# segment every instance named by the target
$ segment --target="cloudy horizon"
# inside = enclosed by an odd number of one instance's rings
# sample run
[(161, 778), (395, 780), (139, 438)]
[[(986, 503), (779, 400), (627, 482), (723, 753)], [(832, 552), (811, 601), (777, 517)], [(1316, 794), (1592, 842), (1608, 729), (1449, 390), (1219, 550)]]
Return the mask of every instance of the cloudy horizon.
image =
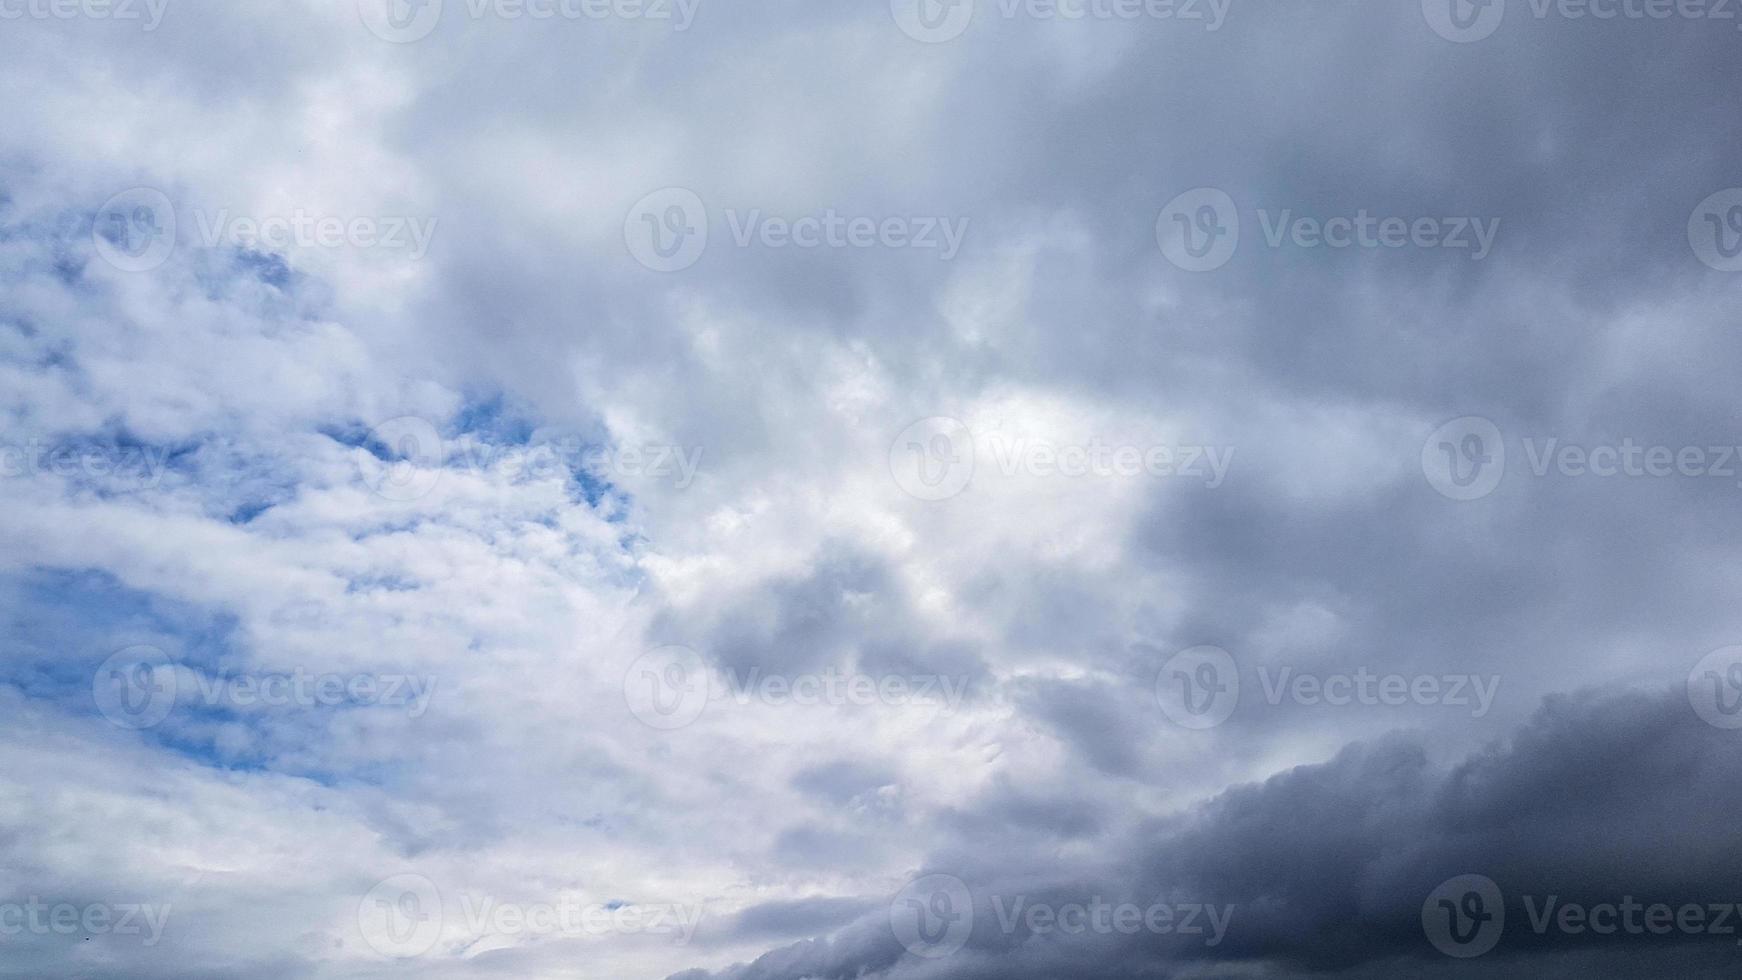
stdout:
[(1742, 359), (1742, 119), (1727, 104), (1742, 67), (1742, 15), (1718, 0), (1444, 0), (1305, 6), (1241, 0), (889, 0), (725, 6), (699, 0), (0, 0), (0, 608), (0, 977), (643, 978), (658, 980), (1734, 975), (1742, 950), (1742, 616), (1725, 581), (1742, 535), (1742, 411), (1731, 376)]

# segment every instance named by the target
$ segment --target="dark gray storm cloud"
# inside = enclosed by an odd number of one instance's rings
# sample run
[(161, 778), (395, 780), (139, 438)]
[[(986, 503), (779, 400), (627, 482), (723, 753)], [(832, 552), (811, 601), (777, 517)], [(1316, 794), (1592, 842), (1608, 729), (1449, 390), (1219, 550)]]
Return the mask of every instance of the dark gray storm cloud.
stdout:
[[(972, 931), (959, 950), (932, 958), (929, 945), (903, 946), (887, 904), (831, 936), (795, 943), (728, 971), (679, 974), (685, 980), (786, 980), (859, 977), (946, 978), (1087, 976), (1432, 975), (1452, 968), (1467, 976), (1571, 975), (1598, 959), (1664, 975), (1687, 969), (1706, 976), (1733, 962), (1742, 928), (1742, 843), (1732, 819), (1742, 800), (1742, 758), (1732, 736), (1702, 722), (1679, 692), (1586, 694), (1552, 697), (1510, 738), (1449, 766), (1434, 765), (1418, 740), (1401, 735), (1349, 746), (1326, 763), (1295, 768), (1255, 784), (1235, 787), (1190, 812), (1148, 823), (1127, 838), (1103, 842), (1093, 860), (1064, 862), (1032, 850), (1014, 852), (965, 834), (918, 873), (959, 878), (972, 896)], [(1483, 875), (1498, 884), (1505, 912), (1500, 939), (1478, 959), (1442, 957), (1423, 925), (1423, 907), (1444, 882), (1467, 875)], [(1109, 912), (1097, 930), (1092, 904), (1227, 908), (1225, 934), (1213, 936), (1207, 909), (1199, 920), (1203, 935), (1160, 930), (1119, 928)], [(1566, 906), (1614, 906), (1611, 934), (1561, 925)], [(1659, 928), (1646, 909), (1699, 907), (1701, 929)], [(1075, 933), (1018, 909), (1090, 907)], [(981, 801), (989, 812), (1021, 811), (1004, 793)], [(1062, 828), (1072, 821), (1056, 809), (1047, 818)], [(1630, 931), (1624, 902), (1637, 902)]]

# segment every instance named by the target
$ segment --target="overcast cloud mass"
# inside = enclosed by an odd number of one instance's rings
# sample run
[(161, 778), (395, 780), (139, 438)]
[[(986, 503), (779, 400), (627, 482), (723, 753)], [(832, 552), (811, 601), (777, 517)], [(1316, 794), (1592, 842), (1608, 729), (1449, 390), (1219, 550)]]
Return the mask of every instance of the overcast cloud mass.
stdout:
[(1742, 5), (1725, 0), (761, 0), (0, 0), (0, 976), (40, 978), (597, 978), (629, 980), (1737, 976), (1742, 949), (1742, 402)]

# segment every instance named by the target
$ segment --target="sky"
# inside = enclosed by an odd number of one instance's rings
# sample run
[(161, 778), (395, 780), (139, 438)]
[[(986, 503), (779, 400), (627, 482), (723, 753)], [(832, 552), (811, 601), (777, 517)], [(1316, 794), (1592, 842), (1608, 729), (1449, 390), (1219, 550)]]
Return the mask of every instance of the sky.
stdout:
[(651, 978), (655, 980), (1734, 976), (1742, 953), (1742, 576), (1742, 414), (1735, 394), (1742, 292), (1742, 8), (1723, 0), (865, 0), (283, 0), (0, 0), (0, 723), (0, 976), (107, 978)]

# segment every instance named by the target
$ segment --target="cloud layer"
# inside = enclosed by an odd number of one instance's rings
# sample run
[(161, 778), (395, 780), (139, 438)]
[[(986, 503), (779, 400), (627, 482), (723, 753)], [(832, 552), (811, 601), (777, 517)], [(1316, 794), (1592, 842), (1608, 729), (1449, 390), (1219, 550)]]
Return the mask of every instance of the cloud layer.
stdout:
[[(359, 0), (256, 8), (207, 1), (1, 4), (0, 333), (0, 946), (0, 976), (968, 977), (1733, 974), (1736, 945), (1711, 929), (1532, 929), (1542, 907), (1740, 902), (1732, 837), (1742, 659), (1731, 569), (1742, 462), (1732, 381), (1742, 239), (1734, 22), (1708, 7), (1439, 2), (1341, 5), (896, 0), (868, 5)], [(1124, 907), (1175, 926), (1232, 908), (1219, 939), (1120, 919)], [(1046, 928), (1104, 900), (1111, 931)]]

